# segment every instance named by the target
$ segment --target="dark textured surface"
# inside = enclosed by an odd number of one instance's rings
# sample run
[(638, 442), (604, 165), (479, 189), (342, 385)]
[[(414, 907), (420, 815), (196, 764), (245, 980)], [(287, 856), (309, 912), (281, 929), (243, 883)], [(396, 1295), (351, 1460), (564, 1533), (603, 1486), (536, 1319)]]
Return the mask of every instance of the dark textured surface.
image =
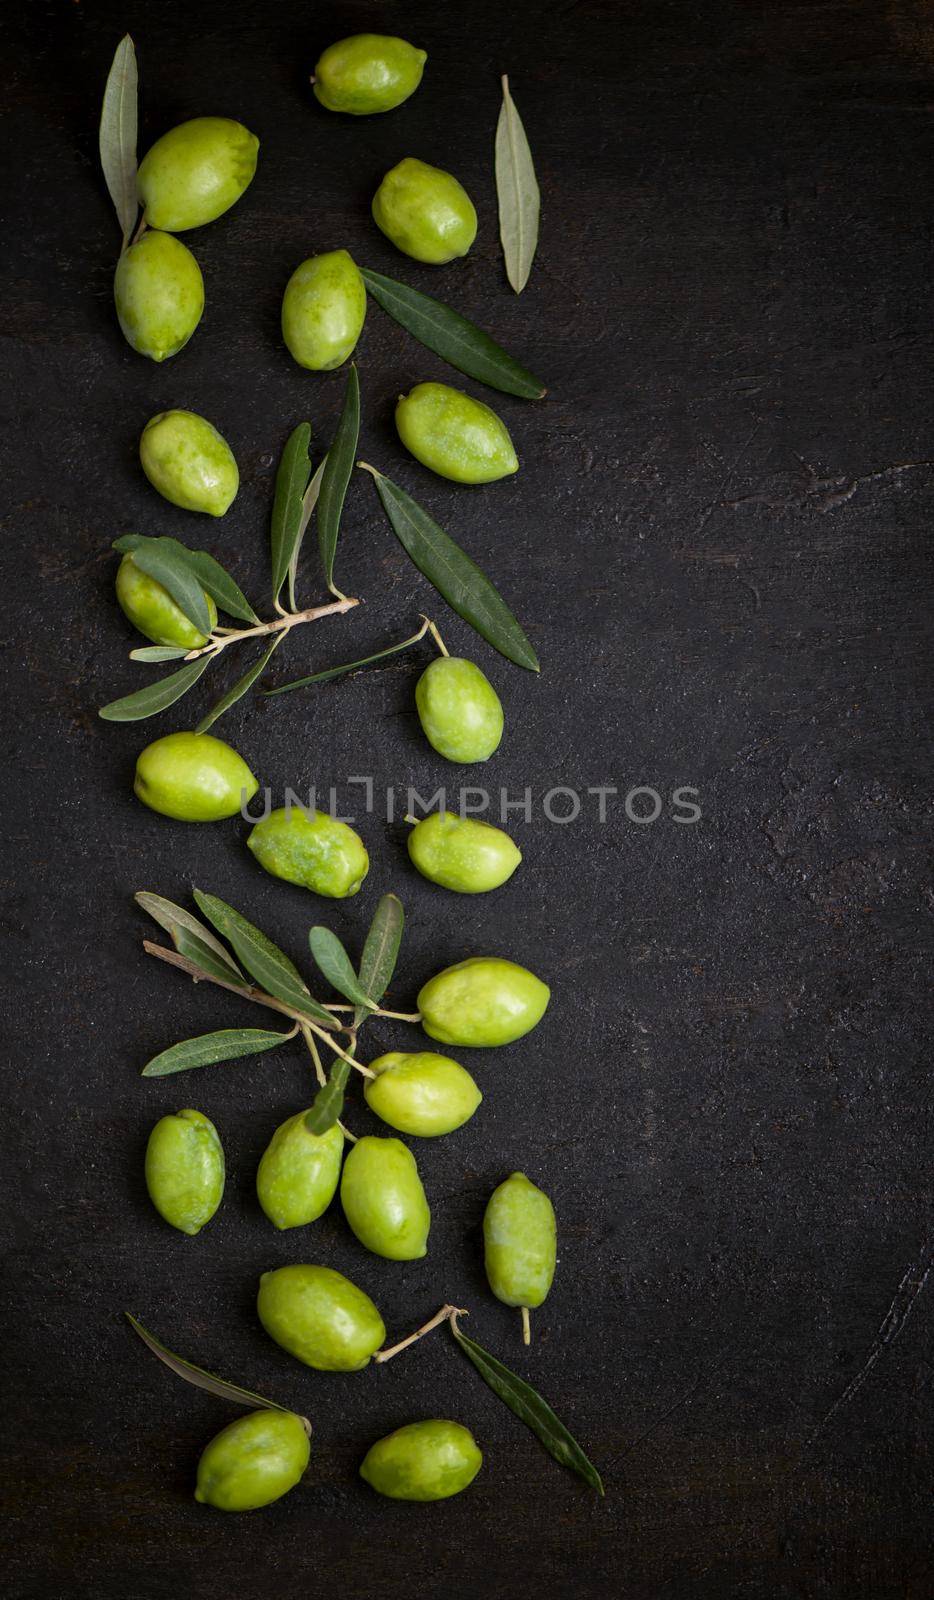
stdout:
[[(3, 264), (7, 867), (3, 881), (10, 1040), (2, 1179), (12, 1382), (2, 1428), (15, 1595), (128, 1597), (460, 1594), (874, 1600), (929, 1597), (931, 1298), (924, 1231), (930, 1200), (930, 1055), (923, 1040), (922, 700), (929, 642), (924, 594), (933, 510), (930, 168), (934, 17), (923, 3), (412, 5), (62, 2), (9, 8)], [(449, 297), (550, 382), (541, 407), (483, 392), (512, 427), (524, 465), (517, 478), (476, 494), (441, 483), (403, 456), (390, 417), (398, 390), (448, 371), (373, 308), (358, 352), (365, 413), (363, 450), (433, 508), (513, 598), (544, 663), (540, 681), (504, 664), (433, 600), (382, 522), (369, 482), (354, 483), (337, 572), (366, 608), (298, 635), (276, 664), (280, 680), (404, 635), (426, 604), (502, 689), (509, 734), (480, 780), (536, 796), (521, 873), (505, 892), (464, 905), (414, 877), (398, 826), (364, 820), (374, 865), (360, 898), (333, 908), (260, 874), (243, 847), (243, 823), (189, 829), (148, 814), (129, 793), (135, 752), (209, 702), (208, 682), (156, 724), (105, 727), (93, 707), (143, 680), (112, 594), (111, 538), (130, 529), (205, 542), (262, 596), (270, 486), (281, 441), (302, 416), (327, 440), (339, 409), (342, 379), (301, 373), (278, 343), (278, 305), (287, 274), (309, 252), (346, 245), (364, 262)], [(475, 1064), (487, 1099), (467, 1129), (417, 1151), (435, 1215), (429, 1257), (400, 1267), (364, 1254), (335, 1210), (305, 1235), (273, 1235), (253, 1197), (254, 1166), (275, 1124), (310, 1097), (300, 1050), (147, 1084), (138, 1067), (175, 1037), (262, 1017), (145, 959), (131, 893), (142, 886), (182, 899), (192, 881), (233, 900), (300, 957), (309, 923), (323, 916), (356, 947), (379, 891), (399, 891), (410, 917), (394, 998), (404, 1006), (440, 963), (489, 948), (522, 960), (553, 982), (553, 1009), (532, 1038)], [(142, 147), (177, 120), (214, 111), (243, 119), (263, 141), (257, 181), (229, 216), (188, 236), (206, 277), (208, 314), (187, 351), (158, 369), (122, 344), (109, 299), (118, 236), (96, 162), (96, 113), (111, 53), (128, 26), (142, 57)], [(251, 1307), (259, 1271), (303, 1256), (340, 1266), (370, 1291), (400, 1335), (450, 1297), (473, 1308), (472, 1332), (542, 1385), (606, 1474), (603, 1504), (554, 1466), (439, 1334), (387, 1368), (344, 1378), (307, 1373), (264, 1338)], [(425, 654), (303, 697), (245, 704), (219, 725), (276, 792), (372, 773), (378, 788), (456, 781), (418, 736), (411, 691)], [(182, 1352), (310, 1413), (317, 1429), (312, 1469), (301, 1489), (256, 1518), (222, 1519), (189, 1499), (198, 1449), (232, 1412), (161, 1370), (120, 1321), (128, 1306)], [(513, 1317), (484, 1291), (477, 1232), (487, 1192), (516, 1165), (553, 1193), (562, 1226), (559, 1272), (526, 1360)], [(468, 261), (437, 272), (398, 257), (368, 219), (368, 198), (385, 168), (408, 153), (454, 169), (478, 202), (482, 233)], [(354, 1478), (364, 1448), (389, 1427), (423, 1414), (452, 1414), (476, 1430), (487, 1464), (468, 1495), (427, 1510), (379, 1501)], [(156, 1116), (191, 1102), (216, 1119), (229, 1156), (228, 1196), (214, 1224), (192, 1241), (161, 1225), (142, 1189), (141, 1151)], [(134, 459), (140, 426), (167, 404), (204, 412), (234, 445), (244, 488), (220, 524), (175, 512), (149, 489)], [(337, 120), (314, 105), (306, 80), (320, 47), (344, 33), (383, 25), (428, 48), (423, 89), (391, 118)], [(498, 252), (490, 156), (501, 70), (508, 69), (539, 165), (546, 214), (540, 260), (520, 301), (506, 287)], [(627, 823), (621, 797), (633, 784), (700, 789), (702, 822)], [(618, 786), (608, 821), (548, 826), (539, 803), (551, 784)], [(404, 1028), (370, 1042), (403, 1047)]]

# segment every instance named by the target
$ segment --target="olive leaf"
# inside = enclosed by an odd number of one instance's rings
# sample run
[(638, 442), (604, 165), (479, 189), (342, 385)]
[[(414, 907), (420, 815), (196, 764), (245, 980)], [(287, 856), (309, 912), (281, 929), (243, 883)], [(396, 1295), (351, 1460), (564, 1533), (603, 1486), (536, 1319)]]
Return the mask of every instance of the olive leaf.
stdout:
[(523, 630), (497, 591), (476, 564), (434, 520), (407, 493), (377, 470), (362, 461), (357, 465), (372, 475), (381, 501), (395, 533), (416, 566), (458, 614), (507, 659), (531, 671), (540, 671), (536, 655)]
[(260, 619), (234, 580), (214, 557), (204, 550), (189, 550), (179, 543), (177, 548), (184, 551), (190, 567), (206, 592), (214, 599), (218, 607), (229, 615), (250, 623), (258, 623)]
[(129, 659), (139, 661), (153, 663), (162, 662), (184, 658), (189, 653), (187, 647), (163, 646), (154, 646), (136, 648), (129, 653)]
[[(380, 898), (366, 938), (359, 968), (359, 979), (365, 993), (378, 1003), (382, 1000), (394, 973), (404, 928), (404, 909), (397, 895), (388, 892)], [(360, 1027), (366, 1013), (359, 1005), (354, 1015), (354, 1028)]]
[(197, 681), (210, 663), (210, 656), (202, 656), (174, 673), (131, 694), (101, 707), (98, 714), (104, 720), (120, 722), (143, 720), (159, 713), (182, 697)]
[(170, 594), (189, 621), (203, 634), (209, 635), (211, 631), (211, 620), (202, 583), (192, 568), (189, 551), (176, 540), (168, 537), (154, 538), (130, 535), (113, 541), (113, 548), (118, 552), (132, 554), (134, 563), (144, 572), (158, 581)]
[(349, 1062), (337, 1058), (331, 1065), (327, 1083), (318, 1090), (313, 1103), (304, 1118), (304, 1125), (310, 1133), (320, 1136), (327, 1132), (339, 1119), (343, 1110), (344, 1094), (350, 1072)]
[[(242, 1387), (228, 1382), (173, 1353), (128, 1312), (124, 1312), (125, 1316), (133, 1329), (150, 1350), (179, 1377), (219, 1398), (230, 1400), (239, 1404), (288, 1412), (289, 1409)], [(301, 1418), (309, 1433), (311, 1428), (306, 1419)]]
[(227, 983), (248, 987), (247, 980), (229, 952), (206, 926), (189, 912), (161, 896), (142, 891), (135, 894), (134, 899), (170, 936), (177, 951), (183, 956), (199, 965), (205, 972)]
[(197, 725), (194, 731), (198, 733), (204, 733), (228, 710), (242, 698), (265, 669), (274, 653), (285, 637), (285, 632), (278, 632), (273, 638), (259, 658), (226, 692)]
[(339, 665), (299, 679), (290, 681), (273, 689), (262, 691), (266, 696), (270, 697), (318, 683), (322, 683), (392, 656), (403, 651), (423, 638), (429, 629), (426, 621), (417, 632), (401, 642), (385, 648), (371, 655), (352, 662)]
[(122, 553), (132, 554), (138, 565), (142, 565), (138, 557), (138, 552), (156, 544), (164, 555), (171, 554), (190, 572), (196, 581), (215, 601), (218, 607), (230, 615), (250, 623), (258, 623), (260, 619), (232, 577), (208, 551), (192, 550), (171, 536), (154, 539), (138, 535), (126, 535), (114, 542), (113, 548)]
[(138, 70), (134, 44), (128, 33), (117, 46), (105, 87), (99, 131), (100, 159), (107, 187), (115, 208), (123, 239), (121, 248), (126, 249), (134, 230), (138, 212), (136, 151), (138, 111)]
[(277, 1047), (294, 1037), (294, 1030), (286, 1033), (263, 1029), (242, 1028), (218, 1030), (182, 1041), (158, 1054), (143, 1067), (141, 1075), (149, 1077), (162, 1077), (182, 1071), (267, 1051)]
[(296, 610), (296, 588), (298, 563), (304, 536), (316, 506), (327, 461), (326, 455), (312, 476), (306, 489), (302, 501), (302, 514), (288, 570), (289, 600), (290, 609)]
[(318, 499), (317, 514), (319, 549), (327, 587), (339, 598), (344, 598), (333, 584), (333, 571), (343, 505), (354, 462), (359, 435), (360, 419), (360, 390), (356, 366), (352, 364), (349, 370), (343, 407), (332, 444), (325, 461)]
[(347, 999), (368, 1011), (376, 1010), (377, 1002), (370, 997), (358, 979), (343, 944), (328, 928), (317, 924), (309, 931), (309, 942), (312, 956), (321, 972), (332, 986)]
[(508, 76), (502, 75), (503, 101), (498, 121), (495, 142), (495, 174), (498, 202), (500, 233), (508, 280), (518, 295), (527, 284), (538, 241), (540, 210), (540, 194), (528, 141), (521, 119), (510, 94)]
[(574, 1471), (600, 1495), (604, 1496), (604, 1487), (600, 1475), (566, 1427), (539, 1393), (459, 1329), (455, 1316), (451, 1316), (450, 1325), (455, 1340), (491, 1389), (536, 1435), (545, 1448), (558, 1462)]
[(443, 303), (381, 274), (362, 268), (361, 272), (368, 290), (386, 312), (418, 340), (458, 370), (503, 392), (529, 399), (540, 399), (548, 392), (540, 381), (518, 363), (488, 335), (467, 319)]
[(311, 438), (311, 428), (309, 422), (301, 422), (292, 432), (284, 447), (277, 472), (271, 526), (272, 593), (277, 600), (288, 571), (302, 529), (303, 497), (308, 486), (311, 472), (308, 452)]
[(336, 1027), (333, 1016), (311, 996), (298, 970), (286, 955), (256, 927), (233, 908), (216, 897), (194, 888), (193, 895), (199, 908), (222, 936), (226, 938), (249, 973), (266, 991), (291, 1009), (330, 1028)]

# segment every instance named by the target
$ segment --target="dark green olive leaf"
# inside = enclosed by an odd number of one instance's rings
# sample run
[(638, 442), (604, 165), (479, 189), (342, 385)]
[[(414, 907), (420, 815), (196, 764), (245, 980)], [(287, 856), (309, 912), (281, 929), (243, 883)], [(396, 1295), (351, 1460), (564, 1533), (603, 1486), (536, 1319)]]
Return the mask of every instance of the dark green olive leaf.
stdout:
[(151, 1077), (162, 1077), (186, 1070), (268, 1051), (290, 1040), (295, 1034), (260, 1029), (243, 1028), (219, 1030), (185, 1040), (161, 1052), (144, 1066), (141, 1075)]
[(388, 313), (418, 340), (458, 370), (503, 392), (529, 399), (541, 399), (547, 392), (542, 383), (513, 359), (486, 333), (442, 302), (378, 273), (362, 267), (361, 272), (369, 292)]
[(371, 466), (361, 462), (359, 466), (373, 476), (379, 496), (394, 531), (415, 565), (459, 615), (499, 652), (517, 665), (536, 672), (540, 670), (536, 655), (523, 630), (497, 591), (476, 564), (405, 491)]
[(198, 964), (205, 972), (226, 982), (247, 988), (247, 981), (229, 952), (202, 922), (185, 909), (160, 896), (147, 892), (137, 892), (134, 899), (170, 936), (175, 947), (181, 955)]
[(343, 1110), (344, 1094), (350, 1072), (349, 1062), (336, 1058), (330, 1069), (327, 1083), (318, 1090), (314, 1102), (305, 1116), (305, 1125), (310, 1133), (320, 1136), (327, 1132), (339, 1119)]
[(189, 565), (204, 589), (215, 601), (218, 607), (227, 614), (248, 623), (258, 623), (260, 619), (234, 580), (213, 556), (202, 550), (186, 551)]
[(498, 202), (500, 233), (508, 280), (516, 293), (521, 293), (528, 280), (538, 241), (540, 210), (540, 194), (528, 141), (521, 119), (510, 94), (508, 79), (504, 74), (502, 81), (503, 100), (495, 137), (495, 174)]
[(600, 1475), (571, 1434), (538, 1392), (461, 1331), (453, 1317), (449, 1325), (458, 1344), (493, 1391), (536, 1435), (547, 1451), (560, 1463), (575, 1472), (600, 1495), (605, 1495)]
[(223, 937), (228, 941), (249, 973), (266, 991), (294, 1011), (332, 1028), (336, 1026), (333, 1016), (311, 996), (298, 970), (286, 955), (257, 928), (233, 908), (216, 897), (194, 889), (193, 894), (199, 908)]
[(272, 598), (277, 599), (287, 574), (295, 547), (300, 535), (303, 497), (308, 486), (311, 471), (309, 459), (311, 428), (309, 422), (302, 422), (294, 429), (284, 447), (277, 472), (271, 523)]
[(319, 549), (327, 587), (340, 598), (344, 598), (333, 585), (333, 571), (343, 505), (355, 458), (360, 428), (360, 390), (356, 366), (352, 364), (348, 373), (344, 402), (335, 436), (326, 458), (318, 499), (317, 518)]
[(311, 954), (319, 969), (335, 990), (357, 1005), (369, 1011), (376, 1009), (377, 1002), (369, 996), (358, 979), (343, 944), (330, 930), (318, 924), (310, 929), (309, 936)]
[(316, 506), (327, 461), (326, 455), (313, 474), (302, 499), (302, 515), (288, 570), (289, 608), (294, 611), (296, 607), (296, 590), (298, 563), (305, 534)]
[(130, 660), (152, 663), (157, 663), (184, 658), (190, 652), (184, 647), (162, 646), (143, 647), (132, 650), (129, 654)]
[(426, 622), (416, 633), (399, 643), (395, 644), (364, 658), (327, 669), (315, 674), (294, 680), (270, 690), (262, 691), (266, 696), (270, 697), (314, 684), (325, 682), (392, 656), (403, 651), (423, 638), (429, 629)]
[(157, 541), (149, 540), (145, 536), (127, 535), (114, 542), (114, 548), (123, 553), (135, 554), (138, 549), (152, 543), (158, 543), (164, 547), (171, 547), (193, 574), (202, 587), (227, 614), (250, 623), (258, 623), (260, 619), (234, 580), (208, 551), (192, 550), (173, 538), (165, 537)]
[(197, 725), (194, 731), (199, 734), (208, 731), (221, 716), (242, 698), (265, 669), (275, 651), (285, 637), (284, 631), (275, 635), (258, 660), (229, 689)]
[(106, 720), (120, 722), (143, 720), (159, 713), (180, 699), (197, 681), (210, 663), (211, 656), (202, 656), (174, 673), (151, 684), (140, 690), (100, 708), (97, 715)]
[(202, 583), (192, 567), (190, 551), (178, 541), (168, 537), (152, 538), (130, 534), (114, 541), (113, 548), (119, 552), (132, 554), (134, 562), (140, 569), (163, 585), (192, 624), (206, 636), (211, 633), (211, 620)]
[[(128, 1321), (136, 1333), (152, 1352), (178, 1376), (217, 1397), (252, 1407), (268, 1408), (288, 1412), (288, 1408), (244, 1388), (230, 1383), (174, 1354), (129, 1313), (125, 1312)], [(310, 1432), (310, 1426), (305, 1418), (301, 1418)]]
[(106, 83), (99, 129), (99, 145), (101, 162), (107, 186), (116, 211), (125, 250), (134, 231), (138, 212), (136, 147), (137, 133), (138, 71), (134, 45), (131, 36), (126, 34), (117, 47)]
[[(377, 905), (365, 942), (359, 969), (359, 979), (365, 993), (378, 1003), (383, 997), (394, 973), (404, 929), (404, 913), (402, 903), (396, 895), (389, 893), (382, 896)], [(354, 1027), (358, 1028), (369, 1012), (359, 1005), (354, 1015)]]

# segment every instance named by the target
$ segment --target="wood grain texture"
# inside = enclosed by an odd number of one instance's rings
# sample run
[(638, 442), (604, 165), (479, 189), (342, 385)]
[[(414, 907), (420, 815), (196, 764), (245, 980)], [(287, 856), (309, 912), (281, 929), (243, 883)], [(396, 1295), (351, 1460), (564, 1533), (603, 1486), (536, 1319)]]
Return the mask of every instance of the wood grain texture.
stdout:
[[(931, 1594), (930, 1046), (925, 1027), (924, 726), (934, 485), (930, 198), (934, 25), (921, 0), (784, 5), (663, 0), (387, 5), (221, 0), (34, 0), (8, 9), (2, 52), (8, 159), (3, 252), (6, 862), (2, 1197), (8, 1388), (1, 1439), (11, 1595), (125, 1600), (328, 1592), (361, 1600), (459, 1595), (570, 1600), (921, 1600)], [(397, 393), (450, 372), (373, 306), (359, 348), (364, 456), (410, 489), (509, 595), (543, 663), (540, 681), (511, 668), (432, 602), (362, 479), (351, 484), (342, 525), (340, 585), (367, 605), (295, 633), (269, 669), (278, 682), (364, 655), (412, 631), (424, 606), (501, 691), (508, 735), (479, 782), (534, 792), (534, 820), (511, 819), (526, 860), (508, 887), (465, 908), (414, 875), (400, 823), (361, 819), (373, 865), (363, 893), (323, 916), (356, 955), (379, 893), (401, 894), (408, 927), (390, 998), (405, 1011), (431, 971), (470, 952), (504, 952), (548, 978), (555, 998), (544, 1025), (506, 1052), (470, 1056), (485, 1102), (467, 1128), (417, 1153), (435, 1216), (426, 1260), (396, 1267), (364, 1253), (334, 1210), (303, 1237), (273, 1234), (254, 1200), (255, 1165), (274, 1127), (314, 1095), (300, 1047), (172, 1081), (139, 1079), (142, 1063), (179, 1037), (256, 1022), (248, 1006), (144, 958), (137, 888), (185, 901), (193, 882), (242, 907), (298, 960), (322, 904), (261, 874), (244, 847), (245, 824), (187, 829), (145, 811), (130, 794), (134, 757), (153, 729), (103, 725), (92, 708), (143, 682), (112, 589), (118, 533), (171, 534), (215, 551), (254, 600), (268, 593), (268, 523), (276, 459), (292, 426), (309, 416), (319, 446), (334, 433), (345, 379), (295, 367), (278, 337), (281, 290), (301, 258), (344, 245), (364, 264), (449, 299), (548, 382), (541, 405), (483, 393), (509, 425), (523, 465), (516, 477), (476, 494), (434, 478), (404, 455), (391, 422)], [(159, 368), (129, 351), (112, 316), (115, 221), (96, 157), (99, 99), (116, 42), (131, 30), (141, 61), (140, 147), (193, 114), (237, 116), (261, 137), (256, 182), (227, 216), (186, 236), (206, 277), (206, 316), (186, 351)], [(472, 1307), (472, 1334), (540, 1385), (605, 1475), (606, 1502), (559, 1472), (439, 1334), (383, 1368), (348, 1377), (306, 1372), (264, 1338), (252, 1306), (259, 1272), (302, 1257), (338, 1265), (373, 1295), (397, 1338), (449, 1301)], [(275, 701), (246, 698), (219, 727), (278, 794), (359, 774), (427, 794), (452, 777), (421, 739), (412, 703), (423, 645), (409, 659)], [(257, 1517), (229, 1520), (189, 1497), (197, 1453), (231, 1413), (161, 1370), (121, 1321), (124, 1306), (181, 1353), (309, 1415), (316, 1435), (304, 1485)], [(488, 1192), (518, 1166), (554, 1196), (562, 1238), (556, 1283), (524, 1356), (513, 1314), (484, 1290), (479, 1228)], [(435, 270), (401, 259), (370, 221), (369, 200), (385, 169), (410, 154), (454, 172), (477, 203), (481, 232), (466, 260)], [(436, 1413), (470, 1425), (487, 1459), (469, 1494), (427, 1510), (377, 1500), (355, 1478), (365, 1448), (394, 1425)], [(222, 1211), (197, 1239), (172, 1235), (147, 1204), (141, 1157), (155, 1118), (192, 1102), (218, 1125), (231, 1171)], [(243, 488), (222, 522), (186, 516), (156, 497), (135, 460), (141, 426), (170, 405), (201, 411), (235, 448)], [(392, 116), (341, 120), (316, 106), (306, 80), (322, 47), (341, 35), (382, 25), (428, 49), (423, 87)], [(491, 158), (502, 71), (516, 83), (543, 193), (542, 239), (531, 281), (518, 300), (502, 273)], [(554, 785), (618, 787), (602, 826), (592, 796), (576, 824), (548, 825), (540, 800)], [(628, 822), (622, 798), (635, 785), (655, 786), (666, 804), (651, 827)], [(679, 784), (699, 788), (702, 822), (681, 827), (667, 798)], [(379, 1025), (367, 1049), (406, 1048), (405, 1027)], [(219, 690), (205, 681), (186, 703), (199, 715)], [(347, 1121), (376, 1131), (357, 1095)], [(299, 592), (313, 603), (309, 544)]]

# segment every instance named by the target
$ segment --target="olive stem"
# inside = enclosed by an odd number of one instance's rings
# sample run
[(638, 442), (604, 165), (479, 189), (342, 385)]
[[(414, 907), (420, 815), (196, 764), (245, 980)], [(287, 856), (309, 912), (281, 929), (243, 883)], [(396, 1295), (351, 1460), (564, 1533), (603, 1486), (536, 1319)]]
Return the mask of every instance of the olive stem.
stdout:
[[(302, 1014), (252, 985), (240, 985), (220, 979), (208, 973), (178, 952), (145, 939), (142, 946), (146, 952), (178, 968), (192, 977), (195, 982), (206, 981), (230, 991), (252, 1002), (278, 1012), (300, 1026), (307, 1020)], [(329, 1037), (323, 1029), (317, 1030), (323, 1038)]]
[(440, 633), (436, 625), (426, 617), (425, 619), (428, 630), (443, 657), (449, 657), (450, 653), (444, 643)]
[(144, 212), (130, 242), (131, 246), (139, 241), (147, 230), (148, 226), (148, 222)]
[(345, 597), (330, 603), (306, 609), (300, 612), (284, 613), (273, 621), (239, 630), (217, 629), (206, 644), (187, 653), (184, 661), (193, 661), (205, 655), (217, 656), (231, 644), (253, 637), (266, 636), (273, 633), (286, 632), (299, 625), (333, 615), (345, 613), (360, 603), (358, 599)]
[(522, 1328), (523, 1344), (529, 1346), (531, 1342), (530, 1317), (529, 1308), (523, 1305), (521, 1308)]
[(377, 1075), (337, 1044), (330, 1034), (324, 1029), (313, 1023), (308, 1022), (307, 1025), (312, 1032), (322, 1039), (332, 1049), (334, 1053), (363, 1075), (371, 1079), (376, 1077)]
[(422, 1021), (422, 1015), (420, 1012), (410, 1013), (402, 1013), (378, 1008), (375, 1013), (376, 1016), (389, 1019), (415, 1023)]
[(387, 1361), (422, 1338), (432, 1330), (446, 1321), (454, 1322), (457, 1316), (470, 1314), (466, 1310), (446, 1303), (429, 1321), (413, 1333), (389, 1348), (376, 1352), (372, 1359), (380, 1364)]

